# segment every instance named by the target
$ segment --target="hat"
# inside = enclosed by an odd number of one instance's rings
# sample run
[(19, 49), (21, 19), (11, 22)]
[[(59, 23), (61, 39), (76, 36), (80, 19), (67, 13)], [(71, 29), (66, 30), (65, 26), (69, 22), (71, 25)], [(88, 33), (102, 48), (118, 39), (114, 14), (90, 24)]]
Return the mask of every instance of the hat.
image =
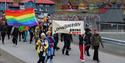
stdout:
[(91, 29), (90, 28), (86, 28), (85, 31), (91, 31)]

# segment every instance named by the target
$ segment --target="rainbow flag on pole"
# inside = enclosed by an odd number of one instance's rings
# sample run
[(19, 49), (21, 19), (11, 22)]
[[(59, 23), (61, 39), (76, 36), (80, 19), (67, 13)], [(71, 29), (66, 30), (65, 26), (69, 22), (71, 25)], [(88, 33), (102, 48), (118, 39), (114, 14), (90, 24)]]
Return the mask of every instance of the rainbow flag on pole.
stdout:
[(7, 24), (11, 26), (34, 26), (38, 24), (38, 23), (35, 16), (35, 12), (33, 8), (27, 8), (29, 9), (21, 10), (6, 10), (5, 12), (5, 16), (7, 20)]

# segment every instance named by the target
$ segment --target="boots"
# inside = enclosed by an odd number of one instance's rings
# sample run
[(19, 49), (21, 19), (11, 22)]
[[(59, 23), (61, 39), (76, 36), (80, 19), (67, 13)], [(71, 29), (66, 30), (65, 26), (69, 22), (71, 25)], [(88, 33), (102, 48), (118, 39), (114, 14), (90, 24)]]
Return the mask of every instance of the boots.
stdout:
[(69, 51), (67, 49), (65, 55), (69, 56)]
[(62, 52), (63, 55), (65, 50), (65, 49), (63, 47)]

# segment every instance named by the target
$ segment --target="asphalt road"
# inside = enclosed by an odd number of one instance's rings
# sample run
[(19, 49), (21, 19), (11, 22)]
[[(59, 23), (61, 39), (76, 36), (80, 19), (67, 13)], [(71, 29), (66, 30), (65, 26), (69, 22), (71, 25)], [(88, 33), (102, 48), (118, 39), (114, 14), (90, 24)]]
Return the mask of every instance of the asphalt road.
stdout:
[[(100, 46), (100, 51), (104, 52), (115, 55), (125, 57), (125, 46), (122, 46), (110, 43), (106, 42), (107, 43), (104, 43), (105, 48), (101, 48)], [(11, 56), (10, 54), (6, 53), (2, 50), (0, 50), (0, 55), (1, 53), (0, 58), (0, 63), (25, 63), (15, 57)], [(118, 37), (119, 35), (117, 34), (116, 33), (111, 35), (107, 34), (102, 36), (107, 36), (112, 38), (113, 37), (117, 39), (120, 37)], [(125, 35), (121, 34), (120, 35), (121, 37), (123, 37), (119, 39), (122, 39), (122, 41), (125, 37), (124, 38)], [(64, 58), (58, 58), (57, 56), (56, 61), (58, 59), (59, 60)], [(57, 54), (61, 55), (58, 53), (57, 53)], [(69, 57), (64, 57), (67, 58)], [(76, 43), (76, 45), (77, 45), (77, 44)]]
[(24, 62), (17, 58), (4, 51), (0, 49), (0, 63), (24, 63)]

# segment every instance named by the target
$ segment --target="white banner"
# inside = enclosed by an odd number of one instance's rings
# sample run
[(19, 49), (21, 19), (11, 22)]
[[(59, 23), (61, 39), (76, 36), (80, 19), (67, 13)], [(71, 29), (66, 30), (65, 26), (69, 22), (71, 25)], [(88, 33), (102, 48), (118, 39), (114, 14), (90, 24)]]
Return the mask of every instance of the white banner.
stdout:
[(61, 21), (53, 20), (52, 24), (53, 26), (52, 25), (53, 29), (52, 27), (53, 31), (53, 35), (55, 33), (63, 33), (76, 34), (84, 34), (85, 33), (84, 28), (84, 21)]

